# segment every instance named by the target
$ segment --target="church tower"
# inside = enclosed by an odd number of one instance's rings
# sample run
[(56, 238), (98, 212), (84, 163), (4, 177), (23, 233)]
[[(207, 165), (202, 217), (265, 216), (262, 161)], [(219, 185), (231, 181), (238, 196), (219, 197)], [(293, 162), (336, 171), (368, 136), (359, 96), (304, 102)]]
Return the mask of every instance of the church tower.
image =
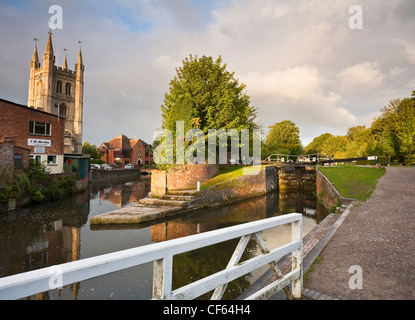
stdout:
[(52, 42), (52, 35), (50, 31), (45, 51), (42, 57), (42, 66), (38, 58), (37, 44), (35, 47), (30, 67), (29, 87), (28, 98), (28, 106), (40, 110), (57, 115), (65, 122), (64, 145), (64, 154), (82, 154), (82, 140), (83, 106), (84, 68), (82, 57), (81, 48), (79, 50), (78, 59), (73, 71), (68, 69), (66, 53), (62, 67), (55, 66), (55, 59)]

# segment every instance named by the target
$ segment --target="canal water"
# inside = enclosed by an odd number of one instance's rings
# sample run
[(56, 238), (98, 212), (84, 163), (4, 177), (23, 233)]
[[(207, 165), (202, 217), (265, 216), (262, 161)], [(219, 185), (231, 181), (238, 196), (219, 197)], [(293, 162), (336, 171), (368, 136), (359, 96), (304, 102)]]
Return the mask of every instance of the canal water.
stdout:
[[(145, 179), (108, 185), (93, 184), (89, 190), (59, 202), (38, 205), (0, 215), (0, 277), (7, 276), (63, 263), (185, 236), (294, 212), (303, 213), (303, 235), (305, 235), (319, 223), (325, 216), (318, 208), (315, 193), (273, 193), (235, 204), (213, 209), (204, 209), (166, 220), (141, 225), (117, 227), (92, 227), (89, 222), (91, 217), (127, 206), (131, 206), (140, 199), (146, 197), (150, 189), (150, 179)], [(99, 299), (105, 300), (118, 299), (126, 300), (130, 299), (147, 300), (152, 298), (153, 265), (150, 263), (52, 290), (26, 299), (80, 300)], [(173, 288), (177, 288), (225, 268), (238, 242), (238, 239), (174, 256)], [(229, 284), (223, 299), (235, 299), (267, 269), (263, 269), (240, 278)], [(291, 237), (291, 226), (282, 226), (263, 233), (264, 239), (270, 249), (289, 242)], [(259, 250), (255, 242), (251, 242), (248, 246), (242, 260), (255, 256)], [(201, 299), (208, 299), (210, 295), (203, 295)]]

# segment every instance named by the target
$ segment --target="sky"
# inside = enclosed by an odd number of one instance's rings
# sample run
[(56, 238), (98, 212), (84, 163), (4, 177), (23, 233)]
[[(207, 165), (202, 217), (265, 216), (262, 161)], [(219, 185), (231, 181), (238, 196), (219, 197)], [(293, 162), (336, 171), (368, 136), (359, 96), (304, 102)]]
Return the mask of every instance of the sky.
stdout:
[[(266, 134), (272, 124), (289, 119), (299, 127), (301, 141), (305, 147), (315, 137), (327, 132), (336, 135), (344, 135), (350, 127), (358, 125), (369, 126), (391, 99), (409, 97), (415, 88), (415, 0), (380, 1), (372, 0), (123, 0), (73, 0), (69, 1), (23, 0), (0, 0), (0, 98), (27, 105), (30, 62), (34, 48), (34, 38), (38, 38), (38, 50), (40, 59), (45, 49), (49, 28), (50, 6), (59, 5), (62, 9), (62, 29), (51, 30), (57, 66), (62, 66), (65, 48), (69, 69), (74, 70), (79, 48), (78, 41), (82, 41), (82, 54), (85, 67), (83, 140), (98, 145), (121, 134), (151, 143), (156, 130), (161, 127), (161, 104), (177, 69), (188, 55), (221, 57), (229, 70), (244, 84), (252, 106), (258, 108), (257, 121)], [(353, 5), (360, 5), (362, 16), (349, 8)], [(360, 22), (362, 28), (350, 28)]]

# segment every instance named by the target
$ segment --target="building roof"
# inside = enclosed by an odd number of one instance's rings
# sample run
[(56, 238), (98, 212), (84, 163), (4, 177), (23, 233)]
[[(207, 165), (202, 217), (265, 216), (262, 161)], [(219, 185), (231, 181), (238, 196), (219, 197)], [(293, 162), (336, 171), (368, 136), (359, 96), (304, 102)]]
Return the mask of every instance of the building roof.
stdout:
[(141, 142), (146, 149), (150, 147), (150, 145), (144, 141), (140, 139), (130, 139), (126, 136), (121, 134), (122, 135), (119, 135), (115, 138), (107, 142), (100, 145), (100, 147), (104, 146), (109, 150), (117, 150), (130, 151), (137, 143)]
[(130, 140), (127, 136), (123, 135), (120, 135), (115, 138), (107, 142), (108, 146), (108, 150), (129, 150), (131, 149)]
[(26, 105), (19, 104), (11, 101), (0, 98), (0, 101), (10, 105), (14, 105), (14, 106), (23, 108), (31, 110), (31, 111), (40, 113), (48, 115), (54, 117), (59, 118), (60, 116), (37, 109), (30, 107), (29, 107)]

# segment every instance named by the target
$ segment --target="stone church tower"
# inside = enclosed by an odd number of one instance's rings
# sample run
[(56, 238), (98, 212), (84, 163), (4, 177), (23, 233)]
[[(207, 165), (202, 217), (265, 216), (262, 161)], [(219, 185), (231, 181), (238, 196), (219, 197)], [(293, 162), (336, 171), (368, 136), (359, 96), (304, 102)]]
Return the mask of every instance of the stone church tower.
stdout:
[(28, 97), (28, 106), (40, 110), (57, 115), (65, 121), (64, 144), (64, 154), (82, 154), (82, 136), (83, 114), (84, 67), (80, 48), (78, 58), (74, 71), (68, 69), (66, 55), (62, 67), (55, 66), (55, 59), (52, 42), (51, 32), (50, 31), (45, 51), (43, 55), (43, 64), (41, 65), (38, 58), (37, 46), (35, 45), (34, 53), (30, 65), (30, 73)]

